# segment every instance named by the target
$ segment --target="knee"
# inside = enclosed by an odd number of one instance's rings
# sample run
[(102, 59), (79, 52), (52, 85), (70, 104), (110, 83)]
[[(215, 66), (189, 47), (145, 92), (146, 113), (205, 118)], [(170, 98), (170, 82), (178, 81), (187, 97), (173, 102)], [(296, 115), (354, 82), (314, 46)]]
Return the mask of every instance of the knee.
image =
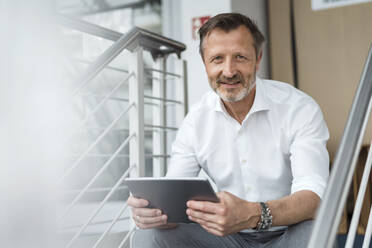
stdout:
[(131, 247), (136, 248), (162, 248), (170, 247), (172, 246), (168, 246), (173, 242), (170, 240), (172, 237), (172, 235), (168, 235), (168, 231), (166, 230), (152, 229), (139, 229), (134, 232), (132, 239), (132, 243)]
[(144, 229), (139, 229), (134, 232), (134, 233), (131, 240), (131, 247), (136, 248), (147, 248), (154, 247), (153, 244), (153, 239), (155, 234), (152, 232), (155, 230), (151, 229), (142, 230)]
[(303, 248), (307, 247), (311, 234), (313, 228), (314, 222), (313, 220), (308, 220), (289, 226), (288, 228), (280, 237), (273, 240), (272, 240), (270, 244), (274, 244), (275, 245), (269, 247), (275, 247), (296, 248)]

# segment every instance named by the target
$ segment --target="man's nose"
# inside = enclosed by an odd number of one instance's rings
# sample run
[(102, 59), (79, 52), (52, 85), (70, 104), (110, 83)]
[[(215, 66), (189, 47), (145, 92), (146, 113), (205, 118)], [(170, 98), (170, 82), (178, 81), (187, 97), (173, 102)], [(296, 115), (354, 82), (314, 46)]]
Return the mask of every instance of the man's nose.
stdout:
[(230, 60), (227, 60), (224, 65), (223, 72), (223, 76), (227, 78), (232, 78), (236, 75), (237, 71), (236, 66), (234, 62)]

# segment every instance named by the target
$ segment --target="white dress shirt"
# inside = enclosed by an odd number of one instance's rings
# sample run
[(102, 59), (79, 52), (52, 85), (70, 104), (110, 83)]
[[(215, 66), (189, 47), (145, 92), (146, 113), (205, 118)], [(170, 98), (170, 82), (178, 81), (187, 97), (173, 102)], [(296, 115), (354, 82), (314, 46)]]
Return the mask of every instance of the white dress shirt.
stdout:
[(255, 98), (251, 109), (241, 124), (230, 116), (226, 110), (218, 95), (212, 91), (205, 94), (199, 103), (193, 106), (182, 123), (172, 147), (172, 155), (167, 174), (168, 177), (190, 177), (197, 176), (201, 168), (205, 171), (215, 183), (219, 191), (227, 191), (243, 199), (254, 202), (266, 201), (280, 198), (301, 190), (311, 190), (321, 198), (326, 187), (329, 171), (329, 157), (326, 148), (326, 143), (329, 137), (329, 133), (320, 108), (312, 98), (288, 84), (270, 80), (263, 80), (257, 77)]

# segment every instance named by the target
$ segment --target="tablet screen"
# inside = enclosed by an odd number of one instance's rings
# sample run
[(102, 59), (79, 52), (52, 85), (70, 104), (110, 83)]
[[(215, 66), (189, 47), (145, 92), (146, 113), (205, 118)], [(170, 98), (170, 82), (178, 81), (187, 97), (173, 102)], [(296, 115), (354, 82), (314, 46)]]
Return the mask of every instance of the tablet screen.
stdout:
[(125, 183), (134, 197), (146, 199), (150, 202), (149, 207), (154, 208), (161, 209), (163, 213), (168, 216), (168, 223), (191, 223), (186, 214), (186, 208), (187, 210), (186, 202), (189, 200), (195, 200), (217, 202), (219, 201), (211, 185), (207, 179), (198, 177), (194, 178), (169, 178), (165, 177), (159, 178), (141, 177), (143, 178), (126, 178)]

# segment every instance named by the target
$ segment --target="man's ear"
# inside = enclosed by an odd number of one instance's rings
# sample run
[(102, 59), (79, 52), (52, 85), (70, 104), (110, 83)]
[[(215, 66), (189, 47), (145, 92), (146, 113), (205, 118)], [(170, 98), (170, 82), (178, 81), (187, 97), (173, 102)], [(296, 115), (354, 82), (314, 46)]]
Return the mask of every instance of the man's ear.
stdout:
[(260, 64), (262, 57), (263, 52), (261, 48), (260, 51), (258, 53), (256, 65), (256, 71), (258, 71), (260, 67)]

